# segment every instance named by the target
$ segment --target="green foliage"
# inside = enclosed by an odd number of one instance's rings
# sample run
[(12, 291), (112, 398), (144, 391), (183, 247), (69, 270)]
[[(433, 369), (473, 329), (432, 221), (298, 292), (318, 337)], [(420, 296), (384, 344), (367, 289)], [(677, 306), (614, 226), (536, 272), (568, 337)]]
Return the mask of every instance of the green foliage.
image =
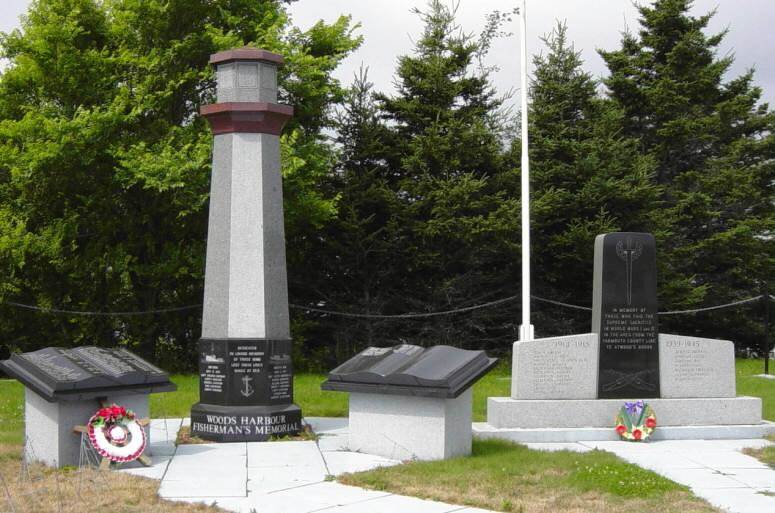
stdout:
[[(396, 73), (397, 95), (373, 94), (364, 70), (356, 80), (341, 110), (337, 141), (342, 154), (327, 187), (340, 196), (338, 215), (309, 257), (321, 263), (310, 267), (315, 275), (305, 276), (310, 304), (323, 300), (328, 309), (385, 314), (447, 310), (495, 299), (512, 290), (514, 262), (512, 254), (518, 234), (518, 204), (504, 184), (516, 182), (503, 157), (501, 102), (494, 94), (487, 71), (476, 65), (487, 44), (462, 32), (455, 22), (454, 11), (439, 1), (430, 1), (426, 11), (416, 11), (426, 26), (412, 54), (400, 57)], [(340, 360), (366, 345), (383, 345), (405, 340), (414, 343), (491, 346), (513, 337), (513, 315), (500, 311), (418, 320), (320, 318), (315, 336), (336, 347), (331, 356)]]
[[(334, 214), (334, 198), (324, 198), (315, 188), (335, 158), (322, 132), (330, 123), (328, 106), (340, 100), (343, 91), (330, 73), (359, 43), (346, 16), (329, 26), (321, 22), (305, 32), (292, 27), (281, 1), (173, 0), (38, 0), (32, 4), (20, 30), (2, 36), (2, 55), (11, 61), (0, 80), (0, 264), (4, 271), (0, 283), (0, 299), (75, 310), (108, 311), (145, 311), (201, 302), (210, 158), (212, 138), (205, 122), (197, 115), (200, 105), (212, 101), (214, 82), (208, 56), (216, 51), (242, 45), (258, 46), (283, 54), (287, 63), (280, 74), (282, 99), (296, 107), (296, 115), (283, 138), (287, 222), (289, 238), (303, 238)], [(199, 311), (123, 318), (48, 316), (3, 308), (2, 338), (14, 349), (26, 350), (43, 345), (106, 344), (124, 343), (145, 355), (177, 368), (188, 367), (193, 343), (199, 335)]]
[[(455, 9), (438, 0), (415, 12), (425, 25), (412, 53), (399, 58), (393, 96), (373, 91), (365, 70), (344, 90), (331, 73), (361, 43), (348, 16), (303, 31), (292, 26), (283, 1), (270, 0), (34, 0), (20, 30), (0, 36), (0, 52), (11, 63), (0, 75), (0, 334), (11, 351), (51, 345), (123, 344), (171, 369), (191, 368), (201, 324), (198, 309), (146, 316), (53, 316), (11, 308), (5, 301), (86, 311), (144, 311), (201, 303), (212, 135), (197, 110), (213, 100), (214, 80), (209, 54), (247, 44), (283, 54), (280, 100), (296, 110), (281, 139), (291, 303), (354, 313), (389, 314), (451, 310), (518, 294), (520, 278), (520, 141), (508, 136), (514, 121), (493, 89), (484, 59), (512, 13), (492, 12), (480, 38), (464, 33), (455, 20)], [(690, 0), (656, 0), (640, 7), (640, 31), (624, 35), (619, 49), (601, 52), (611, 74), (600, 83), (589, 76), (561, 24), (545, 40), (547, 53), (536, 56), (530, 111), (534, 294), (572, 303), (590, 304), (594, 236), (614, 230), (651, 231), (657, 237), (661, 310), (691, 308), (758, 294), (774, 273), (775, 113), (760, 103), (761, 91), (753, 85), (753, 71), (727, 81), (732, 58), (715, 54), (725, 35), (705, 33), (712, 15), (690, 16)], [(442, 343), (503, 351), (516, 336), (517, 302), (489, 309), (425, 319), (363, 319), (293, 311), (294, 359), (298, 367), (323, 372), (367, 345)], [(663, 332), (697, 333), (759, 347), (762, 323), (756, 306), (743, 309), (661, 319)], [(589, 315), (535, 304), (538, 335), (588, 331)]]
[[(696, 17), (689, 14), (691, 0), (657, 0), (652, 4), (639, 7), (641, 28), (638, 34), (625, 33), (619, 50), (601, 53), (612, 73), (605, 81), (611, 97), (624, 112), (623, 132), (639, 139), (641, 152), (656, 159), (656, 183), (661, 186), (661, 208), (654, 212), (658, 249), (660, 300), (663, 309), (677, 309), (712, 303), (717, 304), (757, 294), (775, 273), (772, 233), (775, 226), (775, 204), (772, 200), (775, 181), (775, 115), (767, 105), (760, 104), (761, 90), (753, 85), (752, 70), (725, 83), (724, 77), (733, 61), (732, 56), (717, 58), (716, 51), (726, 32), (708, 35), (704, 32), (714, 12)], [(671, 319), (665, 322), (670, 328), (686, 333), (693, 331), (717, 337), (727, 336), (742, 343), (755, 344), (761, 332), (761, 322), (751, 310), (714, 313), (711, 326), (708, 317)]]
[[(532, 262), (535, 267), (535, 290), (538, 295), (576, 304), (589, 304), (591, 296), (593, 247), (595, 235), (615, 231), (651, 231), (650, 214), (657, 209), (658, 188), (652, 183), (654, 164), (650, 156), (639, 153), (637, 139), (621, 135), (622, 113), (613, 103), (596, 95), (597, 82), (583, 70), (579, 53), (567, 42), (565, 25), (559, 24), (544, 41), (548, 52), (534, 57), (535, 72), (530, 92), (531, 206), (534, 213)], [(556, 322), (557, 311), (552, 309), (539, 314), (537, 324), (543, 333), (562, 334), (589, 330), (589, 316), (563, 315), (565, 322)]]

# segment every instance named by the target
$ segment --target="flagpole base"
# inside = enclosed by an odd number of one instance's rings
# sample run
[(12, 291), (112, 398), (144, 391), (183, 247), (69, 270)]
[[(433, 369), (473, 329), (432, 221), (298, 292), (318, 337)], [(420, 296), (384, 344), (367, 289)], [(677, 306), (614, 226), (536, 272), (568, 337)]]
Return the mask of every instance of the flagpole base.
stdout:
[(519, 340), (521, 341), (534, 340), (534, 327), (531, 323), (526, 325), (520, 325), (520, 331)]

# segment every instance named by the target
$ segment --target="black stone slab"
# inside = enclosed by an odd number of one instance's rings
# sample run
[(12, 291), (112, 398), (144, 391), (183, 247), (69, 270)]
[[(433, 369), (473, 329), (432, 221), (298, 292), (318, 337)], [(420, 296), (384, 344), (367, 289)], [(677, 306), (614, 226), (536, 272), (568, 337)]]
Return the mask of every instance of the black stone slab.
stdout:
[(596, 238), (594, 268), (592, 331), (599, 334), (600, 345), (598, 387), (598, 398), (660, 398), (657, 312), (656, 250), (654, 237), (649, 233), (621, 232), (600, 235)]
[(107, 395), (150, 393), (172, 391), (178, 388), (170, 381), (167, 373), (123, 348), (103, 348), (90, 346), (68, 349), (51, 347), (32, 352), (12, 355), (10, 359), (0, 362), (0, 366), (6, 373), (22, 382), (26, 386), (48, 401), (72, 401), (90, 399)]
[(246, 339), (203, 339), (199, 341), (200, 402), (194, 405), (191, 412), (192, 434), (207, 440), (222, 442), (265, 441), (272, 437), (296, 434), (301, 430), (301, 410), (293, 402), (293, 371), (291, 355), (292, 344), (290, 340)]
[(200, 402), (208, 404), (246, 406), (289, 404), (293, 402), (293, 373), (291, 356), (292, 344), (290, 340), (240, 339), (201, 339), (199, 343)]
[(198, 403), (191, 408), (191, 426), (192, 434), (202, 439), (219, 442), (232, 442), (265, 441), (274, 436), (283, 436), (296, 434), (302, 430), (302, 413), (298, 406), (292, 404), (261, 406), (226, 406)]
[(405, 344), (387, 348), (369, 347), (329, 373), (328, 380), (320, 386), (324, 390), (450, 398), (456, 398), (493, 367), (498, 359), (487, 357), (484, 351), (470, 351), (442, 345), (425, 348), (418, 346)]

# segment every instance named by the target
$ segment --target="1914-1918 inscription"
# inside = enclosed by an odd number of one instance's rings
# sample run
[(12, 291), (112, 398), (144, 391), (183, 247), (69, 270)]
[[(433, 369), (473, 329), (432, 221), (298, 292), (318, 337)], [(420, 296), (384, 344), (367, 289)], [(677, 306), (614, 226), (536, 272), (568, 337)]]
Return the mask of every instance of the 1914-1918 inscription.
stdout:
[(598, 398), (660, 397), (656, 283), (656, 250), (653, 235), (646, 233), (623, 232), (599, 235), (595, 242), (592, 331), (598, 334), (600, 342), (598, 389)]

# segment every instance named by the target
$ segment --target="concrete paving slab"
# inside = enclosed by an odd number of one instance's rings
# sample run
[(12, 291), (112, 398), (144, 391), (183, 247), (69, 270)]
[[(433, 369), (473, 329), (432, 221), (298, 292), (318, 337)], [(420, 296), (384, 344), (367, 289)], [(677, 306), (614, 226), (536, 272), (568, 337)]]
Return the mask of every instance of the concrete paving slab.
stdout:
[(186, 444), (178, 446), (176, 453), (177, 456), (202, 455), (218, 456), (227, 455), (247, 455), (247, 443), (208, 443), (206, 444)]
[(300, 466), (307, 466), (315, 464), (324, 465), (320, 452), (315, 441), (285, 441), (272, 443), (260, 442), (252, 442), (247, 444), (248, 467), (253, 468), (257, 467)]
[(303, 421), (310, 425), (313, 430), (316, 434), (329, 433), (347, 433), (348, 431), (349, 419), (345, 417), (340, 418), (328, 417), (305, 417)]
[(525, 445), (529, 448), (535, 450), (552, 452), (565, 450), (575, 452), (590, 452), (592, 449), (584, 445), (577, 443), (559, 443), (526, 443)]
[(187, 497), (212, 498), (216, 500), (220, 497), (247, 497), (246, 479), (242, 476), (226, 475), (217, 476), (211, 472), (206, 478), (200, 468), (200, 473), (198, 478), (190, 478), (182, 480), (172, 480), (166, 477), (162, 481), (158, 493), (163, 498)]
[(768, 469), (769, 467), (755, 458), (735, 451), (707, 451), (703, 452), (699, 452), (687, 455), (688, 458), (707, 467), (717, 469)]
[(367, 510), (370, 513), (448, 513), (460, 510), (460, 506), (437, 502), (399, 495), (389, 495), (387, 496), (378, 498), (362, 502), (320, 510), (323, 513), (362, 513)]
[(374, 469), (380, 467), (392, 466), (400, 464), (401, 462), (367, 454), (350, 452), (325, 452), (323, 455), (330, 474), (336, 476), (346, 473), (360, 472)]
[(267, 493), (325, 481), (328, 475), (325, 466), (295, 467), (250, 468), (247, 472), (248, 488), (252, 493)]
[(745, 469), (737, 468), (735, 469), (719, 469), (723, 472), (727, 474), (733, 479), (758, 490), (764, 490), (775, 489), (775, 472), (771, 469)]
[(648, 444), (656, 450), (668, 452), (689, 453), (696, 454), (697, 452), (740, 451), (746, 448), (760, 448), (773, 444), (765, 439), (760, 438), (758, 439), (742, 439), (720, 440), (668, 440), (648, 442)]
[(167, 419), (152, 419), (150, 424), (151, 436), (152, 441), (162, 441), (166, 440), (171, 441), (175, 440), (182, 423), (183, 418), (169, 418)]
[(317, 443), (320, 450), (324, 452), (329, 451), (345, 451), (349, 449), (349, 436), (341, 434), (324, 434), (319, 436)]
[(694, 491), (702, 489), (721, 489), (748, 488), (746, 485), (721, 472), (706, 468), (699, 469), (660, 469), (658, 473), (672, 480), (689, 487)]
[(748, 488), (740, 489), (701, 489), (696, 491), (695, 494), (700, 497), (705, 499), (713, 505), (725, 511), (737, 513), (770, 513), (775, 511), (775, 497), (771, 497), (758, 493)]
[(164, 456), (170, 456), (174, 454), (176, 450), (176, 444), (172, 441), (164, 441), (154, 442), (152, 437), (152, 442), (147, 446), (146, 452), (149, 456), (153, 457)]
[(119, 472), (125, 473), (141, 477), (158, 480), (161, 480), (164, 476), (169, 464), (172, 459), (172, 455), (165, 455), (161, 456), (152, 456), (152, 465), (147, 467), (138, 462), (133, 462), (118, 469)]
[(255, 508), (258, 513), (308, 513), (351, 504), (360, 503), (389, 495), (385, 492), (372, 491), (331, 482), (323, 482), (268, 494), (252, 495), (248, 498), (247, 504), (248, 508)]

